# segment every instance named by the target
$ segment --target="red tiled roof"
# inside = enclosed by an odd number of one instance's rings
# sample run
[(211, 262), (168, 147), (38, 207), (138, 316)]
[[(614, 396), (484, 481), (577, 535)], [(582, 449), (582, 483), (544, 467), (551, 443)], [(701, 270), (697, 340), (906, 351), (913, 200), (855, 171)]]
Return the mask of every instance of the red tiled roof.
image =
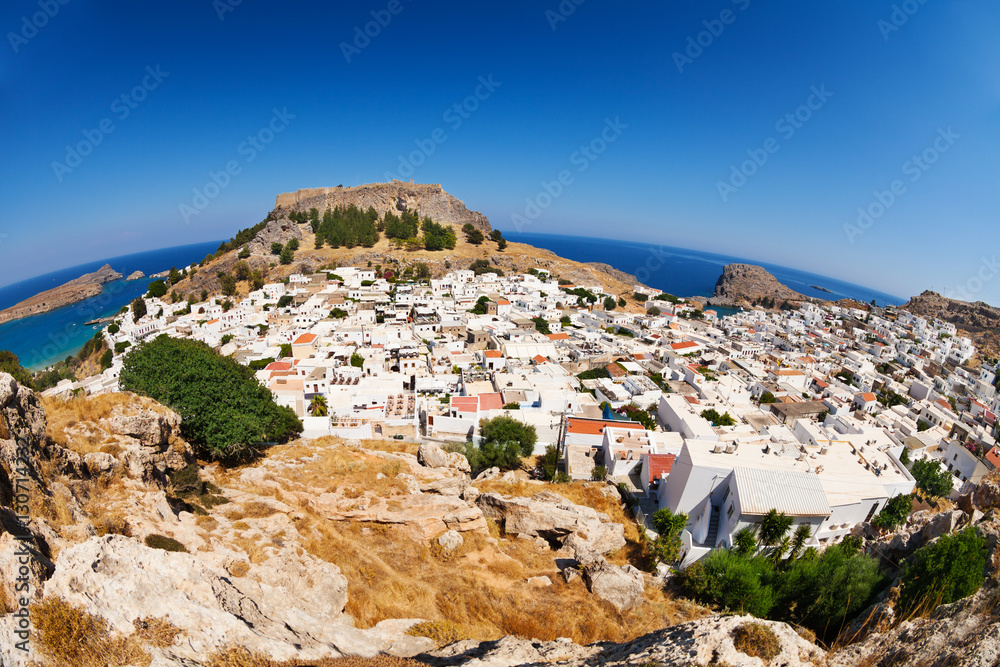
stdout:
[(480, 409), (487, 410), (501, 409), (503, 406), (502, 394), (498, 393), (482, 393), (478, 395)]
[(497, 305), (510, 305), (510, 301), (509, 301), (505, 299), (497, 299), (496, 302)]
[(876, 396), (873, 393), (867, 392), (861, 394), (861, 398), (866, 402), (872, 402), (877, 400)]
[(291, 369), (291, 364), (284, 362), (273, 362), (264, 368), (269, 371), (286, 371)]
[(676, 459), (675, 454), (650, 454), (648, 457), (648, 480), (651, 482), (669, 474)]
[(485, 358), (502, 358), (502, 353), (498, 350), (487, 350), (483, 352)]
[(570, 433), (586, 435), (599, 435), (603, 433), (605, 427), (636, 429), (644, 430), (644, 427), (638, 423), (613, 421), (578, 418), (567, 418), (567, 432)]
[(699, 401), (696, 397), (692, 396), (684, 396), (685, 400), (687, 400), (690, 404), (695, 405), (700, 405)]
[(613, 377), (623, 377), (627, 374), (625, 370), (620, 366), (616, 363), (611, 363), (613, 364), (608, 364), (605, 368), (609, 373)]
[(551, 340), (569, 340), (569, 334), (560, 332), (561, 333), (549, 334), (545, 336)]
[(986, 453), (985, 458), (992, 464), (996, 467), (1000, 468), (1000, 449), (994, 446), (990, 451)]
[(537, 355), (532, 358), (537, 364), (545, 363), (548, 361), (546, 358), (540, 355)]
[(678, 343), (671, 343), (670, 345), (672, 349), (676, 350), (689, 349), (693, 347), (698, 347), (698, 343), (691, 341), (686, 341)]
[(829, 387), (829, 383), (823, 381), (816, 378), (815, 383), (816, 385), (821, 388), (825, 388)]
[(479, 399), (475, 396), (470, 397), (451, 397), (451, 407), (461, 412), (478, 412), (479, 408)]
[(295, 345), (300, 345), (309, 344), (315, 341), (318, 337), (314, 334), (303, 334), (292, 343)]

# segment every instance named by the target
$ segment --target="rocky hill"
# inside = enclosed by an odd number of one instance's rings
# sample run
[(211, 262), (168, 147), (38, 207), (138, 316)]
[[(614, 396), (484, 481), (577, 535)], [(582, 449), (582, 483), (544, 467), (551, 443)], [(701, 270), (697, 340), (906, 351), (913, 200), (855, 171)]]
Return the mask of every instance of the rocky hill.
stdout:
[(934, 318), (952, 323), (972, 339), (979, 352), (995, 358), (1000, 356), (1000, 309), (981, 301), (971, 303), (945, 297), (935, 292), (928, 290), (912, 298), (899, 308), (928, 319)]
[(285, 217), (293, 211), (306, 211), (315, 206), (321, 213), (328, 208), (355, 206), (365, 210), (373, 206), (380, 216), (389, 211), (398, 212), (409, 209), (418, 211), (422, 217), (427, 216), (437, 222), (460, 226), (470, 223), (487, 235), (492, 229), (486, 217), (482, 213), (471, 211), (458, 199), (444, 191), (441, 185), (406, 183), (398, 180), (387, 183), (368, 184), (354, 187), (344, 187), (301, 189), (292, 193), (278, 194), (272, 217)]
[(761, 304), (763, 300), (774, 301), (778, 307), (786, 300), (792, 302), (811, 301), (812, 299), (792, 290), (779, 282), (774, 276), (760, 266), (744, 264), (730, 264), (725, 266), (722, 274), (716, 284), (713, 296), (708, 300), (711, 305), (731, 307), (748, 307)]
[[(260, 271), (267, 281), (280, 280), (294, 273), (311, 273), (323, 267), (346, 266), (378, 266), (394, 269), (398, 275), (417, 263), (427, 264), (432, 277), (439, 277), (452, 270), (467, 268), (474, 260), (484, 260), (505, 272), (523, 273), (531, 269), (547, 269), (554, 275), (578, 285), (600, 285), (609, 293), (627, 296), (633, 293), (637, 278), (603, 263), (582, 263), (562, 258), (547, 250), (511, 241), (502, 252), (494, 241), (488, 240), (479, 245), (470, 244), (463, 233), (458, 233), (455, 249), (441, 251), (405, 250), (397, 247), (383, 236), (373, 247), (315, 248), (315, 237), (309, 224), (298, 224), (287, 218), (292, 212), (338, 205), (374, 206), (379, 213), (411, 207), (435, 220), (461, 226), (469, 222), (486, 232), (491, 229), (484, 215), (467, 209), (463, 204), (436, 185), (418, 185), (395, 182), (354, 187), (304, 190), (278, 196), (276, 208), (268, 215), (266, 223), (244, 247), (250, 256), (241, 260), (237, 249), (222, 254), (170, 289), (184, 297), (199, 300), (202, 290), (215, 295), (222, 289), (218, 273), (233, 273), (237, 262), (244, 260), (252, 271)], [(300, 242), (292, 264), (282, 266), (271, 252), (272, 243), (286, 243), (293, 238)], [(627, 299), (626, 311), (645, 312), (633, 300)], [(248, 293), (248, 285), (245, 281), (238, 284), (239, 295)]]
[(96, 271), (79, 277), (60, 286), (37, 294), (7, 309), (0, 312), (0, 324), (7, 322), (45, 313), (102, 294), (104, 284), (120, 279), (124, 277), (107, 264)]

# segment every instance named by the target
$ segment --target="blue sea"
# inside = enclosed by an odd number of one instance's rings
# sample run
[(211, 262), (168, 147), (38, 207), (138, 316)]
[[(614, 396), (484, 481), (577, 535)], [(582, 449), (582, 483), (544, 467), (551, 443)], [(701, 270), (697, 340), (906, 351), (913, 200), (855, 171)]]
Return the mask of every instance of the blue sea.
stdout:
[[(0, 349), (11, 351), (19, 357), (23, 366), (37, 371), (78, 352), (87, 341), (106, 325), (84, 326), (86, 322), (115, 314), (125, 305), (146, 292), (150, 278), (128, 282), (124, 279), (105, 284), (103, 293), (90, 299), (44, 314), (0, 325)], [(36, 294), (58, 286), (108, 264), (125, 277), (138, 270), (148, 275), (168, 270), (172, 267), (180, 268), (199, 261), (217, 250), (220, 240), (127, 255), (88, 263), (29, 279), (0, 289), (0, 311)]]
[[(582, 262), (602, 262), (636, 276), (642, 283), (680, 297), (711, 296), (724, 266), (731, 263), (744, 263), (762, 266), (788, 287), (807, 296), (828, 300), (837, 300), (849, 297), (868, 304), (874, 299), (878, 305), (900, 305), (907, 300), (876, 290), (827, 277), (755, 260), (701, 251), (627, 241), (546, 234), (505, 232), (505, 237), (514, 242), (519, 242), (550, 250), (562, 257)], [(716, 308), (721, 316), (731, 310)], [(831, 291), (816, 290), (813, 286), (823, 287)]]

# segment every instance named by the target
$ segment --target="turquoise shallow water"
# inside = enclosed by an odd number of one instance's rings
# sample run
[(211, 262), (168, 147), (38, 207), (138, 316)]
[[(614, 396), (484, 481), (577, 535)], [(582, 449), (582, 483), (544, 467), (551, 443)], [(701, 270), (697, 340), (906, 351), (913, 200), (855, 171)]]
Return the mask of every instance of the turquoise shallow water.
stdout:
[[(117, 313), (127, 303), (146, 292), (150, 278), (131, 282), (122, 280), (106, 284), (102, 295), (41, 315), (0, 325), (0, 349), (14, 351), (25, 367), (37, 370), (76, 353), (103, 325), (86, 327), (85, 322)], [(128, 255), (89, 263), (37, 277), (0, 289), (0, 310), (7, 308), (41, 291), (55, 287), (108, 264), (126, 277), (138, 269), (148, 275), (197, 262), (217, 249), (220, 241), (213, 241)]]

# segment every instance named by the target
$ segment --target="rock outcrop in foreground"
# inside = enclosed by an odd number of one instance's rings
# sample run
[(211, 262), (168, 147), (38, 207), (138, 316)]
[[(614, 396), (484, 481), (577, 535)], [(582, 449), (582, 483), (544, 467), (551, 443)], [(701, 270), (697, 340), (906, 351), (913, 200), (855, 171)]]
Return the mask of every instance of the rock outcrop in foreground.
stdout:
[(96, 271), (82, 276), (59, 286), (35, 295), (7, 309), (0, 312), (0, 324), (52, 311), (98, 295), (102, 293), (104, 284), (118, 280), (122, 278), (122, 274), (115, 271), (108, 264)]
[(722, 274), (716, 284), (713, 296), (708, 300), (711, 305), (731, 307), (749, 307), (758, 303), (763, 299), (772, 299), (779, 305), (784, 301), (810, 301), (811, 299), (783, 285), (771, 274), (760, 266), (745, 264), (730, 264), (725, 266)]
[(408, 208), (419, 212), (421, 216), (427, 216), (440, 223), (447, 223), (459, 226), (469, 223), (485, 233), (491, 232), (491, 227), (486, 217), (482, 213), (471, 211), (458, 199), (444, 191), (440, 184), (417, 184), (394, 181), (387, 183), (368, 184), (354, 187), (340, 187), (301, 189), (292, 193), (278, 194), (273, 214), (278, 217), (285, 216), (292, 211), (307, 211), (314, 206), (321, 212), (329, 208), (355, 206), (364, 210), (373, 206), (380, 216), (389, 211), (397, 213)]
[[(18, 651), (15, 586), (22, 540), (32, 557), (24, 577), (31, 586), (23, 595), (33, 603), (60, 601), (104, 623), (110, 636), (136, 643), (152, 667), (206, 667), (214, 654), (239, 645), (264, 667), (283, 660), (315, 661), (343, 656), (398, 656), (437, 666), (596, 665), (731, 666), (994, 665), (1000, 657), (1000, 621), (995, 608), (1000, 592), (993, 578), (975, 596), (937, 609), (927, 618), (897, 621), (886, 598), (862, 616), (870, 620), (846, 631), (837, 650), (828, 654), (784, 623), (713, 614), (624, 641), (577, 644), (568, 639), (541, 641), (509, 636), (486, 642), (439, 636), (419, 629), (427, 618), (441, 618), (435, 605), (453, 605), (474, 599), (488, 607), (505, 603), (505, 622), (527, 604), (554, 626), (562, 615), (607, 613), (600, 623), (644, 625), (655, 621), (645, 596), (664, 581), (612, 558), (623, 545), (622, 526), (607, 515), (546, 490), (545, 483), (499, 479), (499, 471), (471, 480), (467, 461), (428, 442), (415, 451), (388, 451), (327, 439), (274, 447), (264, 459), (236, 470), (193, 466), (190, 448), (179, 439), (177, 415), (146, 399), (122, 394), (73, 405), (45, 403), (59, 419), (50, 425), (39, 397), (4, 373), (0, 376), (0, 665), (22, 667), (45, 656)], [(864, 548), (898, 567), (917, 548), (972, 524), (988, 538), (991, 564), (1000, 558), (1000, 483), (987, 481), (959, 500), (957, 509), (936, 513), (918, 512), (895, 534), (865, 534)], [(738, 637), (749, 626), (771, 637), (771, 660), (761, 661)], [(26, 478), (32, 497), (25, 525), (16, 515), (17, 477)], [(168, 639), (151, 643), (140, 632), (151, 624), (170, 630)], [(383, 603), (369, 591), (391, 596), (398, 587), (396, 606), (372, 614), (370, 608)], [(586, 486), (583, 492), (619, 502), (614, 489)], [(450, 587), (420, 590), (434, 579), (461, 582)], [(422, 595), (427, 603), (415, 608), (406, 599)], [(489, 636), (520, 632), (506, 628)]]

